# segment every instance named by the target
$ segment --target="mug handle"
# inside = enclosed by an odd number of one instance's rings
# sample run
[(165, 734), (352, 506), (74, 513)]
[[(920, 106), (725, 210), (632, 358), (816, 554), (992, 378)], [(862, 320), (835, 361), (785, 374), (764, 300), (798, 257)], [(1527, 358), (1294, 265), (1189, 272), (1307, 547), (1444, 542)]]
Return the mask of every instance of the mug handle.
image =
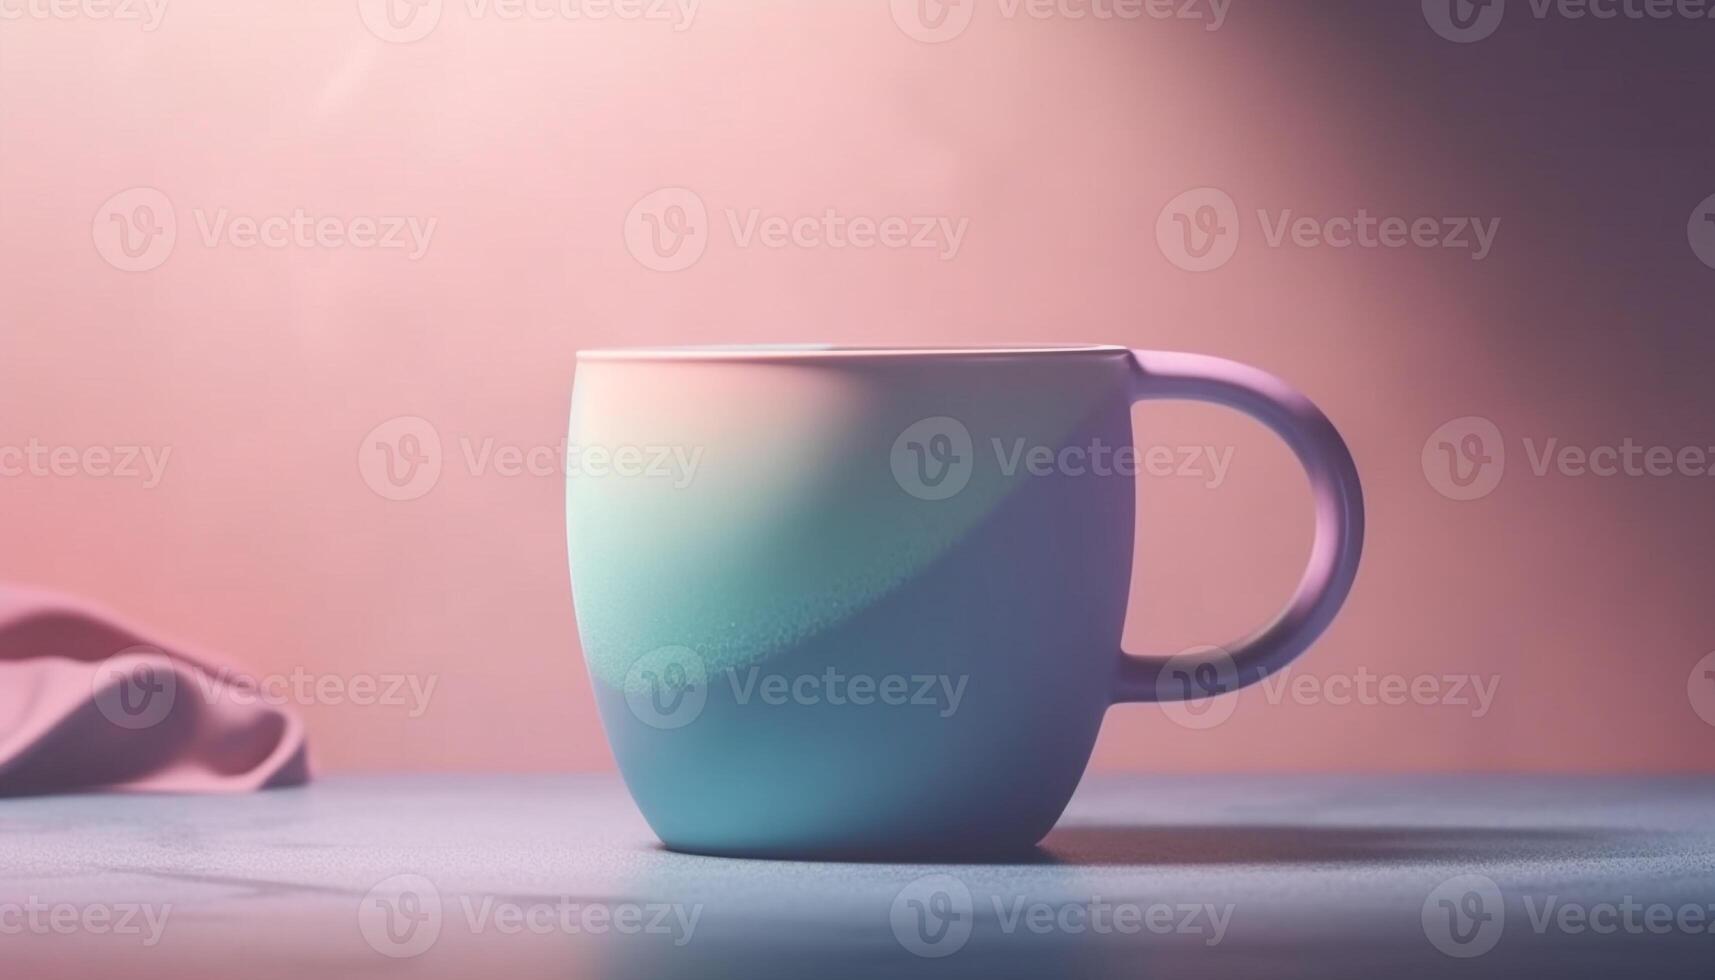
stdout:
[(1333, 619), (1352, 587), (1360, 558), (1364, 528), (1362, 493), (1357, 470), (1346, 444), (1331, 422), (1309, 399), (1277, 377), (1250, 366), (1217, 357), (1185, 353), (1133, 350), (1132, 401), (1171, 399), (1207, 402), (1231, 407), (1265, 424), (1291, 446), (1308, 475), (1315, 509), (1315, 529), (1311, 557), (1291, 601), (1273, 621), (1226, 651), (1216, 647), (1204, 654), (1187, 653), (1176, 657), (1138, 656), (1122, 652), (1114, 702), (1174, 701), (1223, 693), (1251, 684), (1286, 666), (1309, 647)]

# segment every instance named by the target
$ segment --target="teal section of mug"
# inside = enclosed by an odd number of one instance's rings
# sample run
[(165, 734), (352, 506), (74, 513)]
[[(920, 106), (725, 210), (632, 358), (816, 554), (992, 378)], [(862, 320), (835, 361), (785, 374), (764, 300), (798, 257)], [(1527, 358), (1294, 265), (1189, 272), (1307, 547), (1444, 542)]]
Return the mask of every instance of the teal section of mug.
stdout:
[[(689, 402), (680, 404), (684, 423), (606, 419), (594, 441), (585, 419), (592, 401), (601, 405), (604, 384), (627, 385), (626, 398), (675, 399), (670, 385), (651, 391), (646, 380), (673, 372), (627, 370), (631, 365), (586, 364), (574, 389), (571, 444), (671, 448), (697, 460), (694, 473), (671, 476), (574, 475), (568, 479), (568, 540), (586, 658), (596, 679), (623, 686), (633, 661), (662, 646), (690, 647), (714, 670), (760, 662), (854, 615), (892, 591), (904, 587), (1027, 480), (1039, 479), (1006, 465), (1015, 446), (1059, 446), (1100, 395), (1077, 371), (1033, 372), (1028, 384), (1014, 372), (970, 371), (965, 376), (899, 371), (881, 384), (862, 372), (836, 378), (823, 371), (820, 384), (844, 390), (844, 399), (732, 412), (719, 427), (705, 424), (712, 409)], [(891, 464), (896, 440), (912, 423), (935, 417), (956, 419), (970, 431), (973, 460), (968, 485), (947, 500), (920, 500), (899, 484)], [(758, 391), (734, 389), (729, 404), (746, 405)], [(754, 375), (806, 370), (783, 366), (753, 370)]]

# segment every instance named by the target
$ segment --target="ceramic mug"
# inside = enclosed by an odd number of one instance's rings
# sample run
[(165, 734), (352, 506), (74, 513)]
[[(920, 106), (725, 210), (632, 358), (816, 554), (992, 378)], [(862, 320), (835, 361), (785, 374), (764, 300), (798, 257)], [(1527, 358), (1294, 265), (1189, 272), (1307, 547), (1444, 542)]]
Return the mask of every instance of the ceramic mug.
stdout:
[[(652, 828), (669, 848), (711, 854), (788, 857), (876, 857), (1000, 852), (1033, 845), (1051, 830), (1077, 785), (1110, 704), (1210, 697), (1256, 681), (1295, 659), (1328, 626), (1352, 585), (1361, 552), (1363, 513), (1358, 473), (1340, 434), (1310, 400), (1267, 372), (1215, 357), (1092, 346), (915, 349), (796, 346), (583, 351), (579, 356), (569, 432), (568, 542), (579, 631), (601, 718), (627, 787)], [(1131, 656), (1120, 649), (1132, 563), (1135, 467), (1125, 466), (1134, 402), (1177, 398), (1227, 405), (1258, 419), (1287, 441), (1308, 472), (1316, 510), (1313, 553), (1294, 597), (1274, 621), (1238, 644), (1172, 657)]]

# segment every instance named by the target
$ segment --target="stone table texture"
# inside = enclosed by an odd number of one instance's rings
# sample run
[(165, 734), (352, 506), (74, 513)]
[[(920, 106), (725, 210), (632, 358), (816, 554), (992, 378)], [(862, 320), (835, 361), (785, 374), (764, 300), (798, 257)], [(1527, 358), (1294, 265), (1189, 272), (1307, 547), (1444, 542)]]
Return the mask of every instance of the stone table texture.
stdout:
[(1065, 976), (1181, 977), (1574, 976), (1715, 977), (1715, 780), (1708, 777), (1349, 776), (1089, 777), (1056, 830), (1036, 852), (1003, 861), (946, 865), (745, 861), (677, 854), (661, 849), (613, 776), (436, 776), (332, 777), (302, 788), (220, 797), (117, 795), (0, 799), (0, 978), (387, 978), (770, 977)]

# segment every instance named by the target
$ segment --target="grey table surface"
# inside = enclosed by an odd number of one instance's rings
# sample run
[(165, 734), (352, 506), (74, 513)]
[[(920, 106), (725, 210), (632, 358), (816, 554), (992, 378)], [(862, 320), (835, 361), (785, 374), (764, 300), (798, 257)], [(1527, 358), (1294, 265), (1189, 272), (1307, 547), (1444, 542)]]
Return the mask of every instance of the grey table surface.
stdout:
[(744, 861), (675, 854), (659, 847), (615, 778), (599, 776), (451, 776), (328, 778), (302, 788), (231, 797), (81, 796), (0, 800), (0, 977), (202, 977), (511, 977), (1128, 976), (1512, 976), (1529, 969), (1551, 976), (1715, 976), (1715, 779), (1620, 777), (1090, 777), (1041, 849), (1004, 862), (925, 865)]

